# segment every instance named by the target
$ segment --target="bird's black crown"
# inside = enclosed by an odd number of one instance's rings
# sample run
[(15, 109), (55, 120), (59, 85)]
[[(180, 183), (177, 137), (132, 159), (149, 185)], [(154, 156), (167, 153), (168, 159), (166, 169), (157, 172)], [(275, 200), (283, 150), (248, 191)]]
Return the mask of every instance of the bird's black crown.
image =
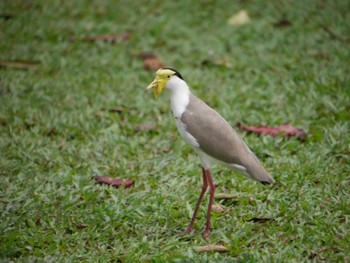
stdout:
[(172, 68), (162, 68), (164, 69), (168, 69), (174, 71), (175, 72), (174, 76), (175, 75), (181, 79), (184, 80), (181, 74), (176, 70)]

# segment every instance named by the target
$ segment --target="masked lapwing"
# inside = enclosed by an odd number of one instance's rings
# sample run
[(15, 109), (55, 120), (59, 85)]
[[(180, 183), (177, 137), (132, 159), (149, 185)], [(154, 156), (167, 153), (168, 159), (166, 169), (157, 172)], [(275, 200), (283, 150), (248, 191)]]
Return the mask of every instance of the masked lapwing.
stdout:
[(198, 209), (206, 191), (209, 185), (210, 197), (207, 215), (206, 228), (204, 234), (207, 238), (210, 234), (210, 226), (211, 208), (213, 203), (215, 188), (210, 171), (210, 165), (212, 161), (223, 164), (229, 168), (238, 170), (248, 177), (264, 184), (273, 184), (275, 181), (265, 169), (260, 162), (236, 132), (222, 116), (193, 94), (179, 72), (171, 68), (161, 68), (156, 73), (156, 78), (145, 90), (153, 89), (156, 99), (165, 87), (170, 91), (171, 101), (171, 107), (179, 133), (184, 140), (200, 157), (202, 168), (203, 186), (199, 197), (190, 223), (184, 233), (192, 232)]

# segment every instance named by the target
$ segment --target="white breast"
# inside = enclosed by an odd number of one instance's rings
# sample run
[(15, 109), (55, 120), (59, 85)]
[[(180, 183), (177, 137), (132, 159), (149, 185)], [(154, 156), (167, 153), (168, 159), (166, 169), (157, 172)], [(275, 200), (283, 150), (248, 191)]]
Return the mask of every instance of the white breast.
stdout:
[(176, 76), (174, 76), (166, 83), (166, 88), (170, 90), (171, 96), (171, 106), (173, 114), (175, 117), (180, 119), (186, 108), (189, 103), (190, 93), (189, 87), (187, 86), (186, 82)]
[(182, 115), (185, 111), (189, 103), (190, 97), (190, 92), (189, 88), (186, 83), (186, 82), (174, 75), (166, 84), (166, 88), (170, 90), (171, 94), (171, 104), (172, 112), (176, 120), (176, 125), (183, 140), (192, 147), (197, 148), (199, 147), (197, 140), (190, 134), (186, 131), (186, 126), (181, 120)]

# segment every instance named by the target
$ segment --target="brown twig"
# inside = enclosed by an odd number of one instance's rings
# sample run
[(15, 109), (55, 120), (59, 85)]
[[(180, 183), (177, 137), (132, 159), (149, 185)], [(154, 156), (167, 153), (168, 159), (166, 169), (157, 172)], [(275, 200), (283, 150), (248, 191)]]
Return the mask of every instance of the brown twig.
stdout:
[(328, 33), (330, 37), (334, 39), (345, 43), (350, 44), (350, 40), (343, 37), (336, 33), (328, 27), (324, 25), (321, 25), (321, 27), (324, 31)]

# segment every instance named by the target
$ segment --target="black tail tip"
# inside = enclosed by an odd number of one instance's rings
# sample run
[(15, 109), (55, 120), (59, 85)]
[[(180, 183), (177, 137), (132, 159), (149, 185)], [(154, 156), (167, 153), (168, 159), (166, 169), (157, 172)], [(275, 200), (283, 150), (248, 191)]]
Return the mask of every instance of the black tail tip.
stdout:
[(275, 182), (276, 181), (271, 182), (265, 181), (259, 181), (264, 185), (274, 184)]

